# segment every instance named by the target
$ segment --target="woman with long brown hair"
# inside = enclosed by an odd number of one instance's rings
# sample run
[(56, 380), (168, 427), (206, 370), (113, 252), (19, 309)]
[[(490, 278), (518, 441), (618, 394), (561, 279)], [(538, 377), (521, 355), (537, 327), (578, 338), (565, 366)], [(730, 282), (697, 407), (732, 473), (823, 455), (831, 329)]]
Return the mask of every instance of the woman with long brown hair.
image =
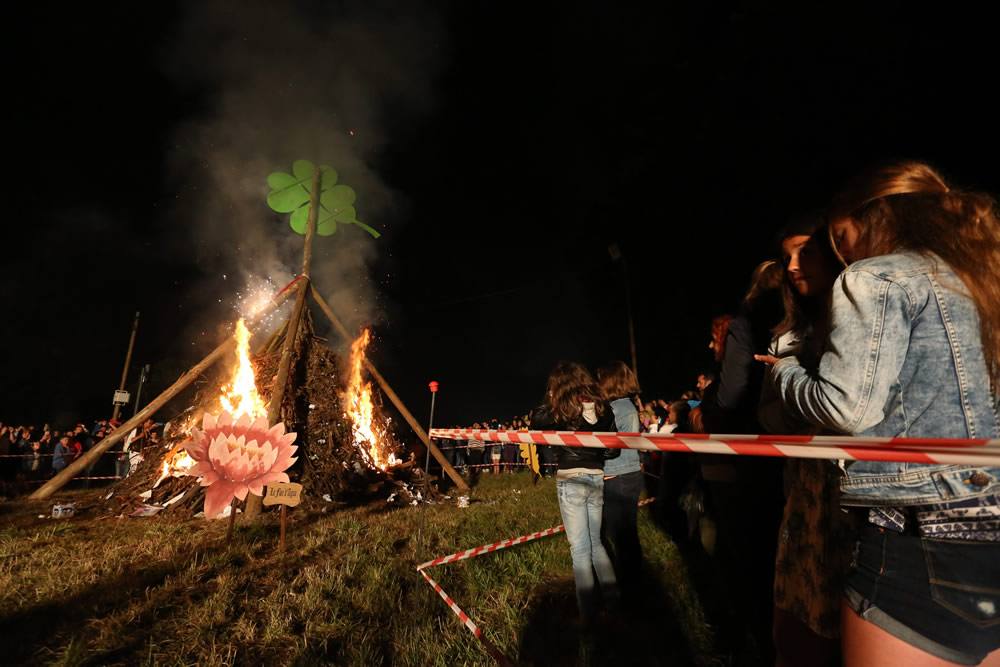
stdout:
[[(604, 468), (604, 502), (602, 518), (602, 533), (616, 570), (617, 579), (626, 593), (634, 592), (641, 569), (642, 556), (637, 527), (638, 505), (643, 483), (639, 451), (628, 449), (621, 451), (620, 456), (607, 462)], [(597, 379), (604, 398), (612, 410), (617, 432), (638, 433), (641, 429), (636, 403), (640, 392), (639, 383), (631, 368), (621, 361), (615, 361), (597, 369)]]
[[(995, 201), (987, 195), (953, 190), (935, 170), (919, 162), (899, 162), (866, 173), (840, 196), (830, 227), (831, 238), (849, 267), (838, 278), (832, 291), (830, 331), (816, 372), (808, 372), (791, 356), (776, 362), (773, 371), (779, 392), (792, 412), (818, 426), (855, 435), (893, 437), (1000, 438), (1000, 224)], [(955, 663), (1000, 665), (1000, 467), (858, 461), (849, 465), (841, 485), (842, 505), (857, 508), (864, 523), (848, 577), (842, 625), (844, 662), (848, 665), (903, 664), (915, 666)]]
[[(559, 506), (571, 552), (578, 605), (584, 631), (591, 631), (597, 612), (595, 574), (605, 600), (616, 602), (619, 596), (614, 569), (601, 540), (601, 533), (604, 481), (604, 460), (618, 456), (619, 450), (615, 449), (556, 446), (555, 450), (558, 467), (556, 475)], [(612, 432), (616, 430), (612, 409), (603, 398), (601, 391), (588, 370), (578, 362), (560, 362), (548, 377), (546, 398), (542, 409), (536, 411), (532, 418), (532, 428), (580, 431)]]

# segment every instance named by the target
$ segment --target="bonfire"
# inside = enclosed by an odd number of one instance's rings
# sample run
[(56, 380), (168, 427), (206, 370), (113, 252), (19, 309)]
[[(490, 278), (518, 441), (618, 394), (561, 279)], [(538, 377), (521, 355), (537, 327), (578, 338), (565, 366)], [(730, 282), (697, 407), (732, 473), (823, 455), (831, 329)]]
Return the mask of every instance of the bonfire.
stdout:
[(203, 388), (195, 404), (174, 420), (167, 444), (162, 451), (143, 450), (146, 461), (120, 485), (133, 492), (116, 494), (121, 503), (138, 496), (144, 503), (190, 514), (203, 508), (205, 518), (218, 518), (234, 495), (241, 502), (250, 493), (260, 495), (268, 483), (295, 481), (304, 483), (306, 503), (387, 501), (394, 505), (414, 504), (424, 498), (422, 472), (397, 457), (400, 447), (378, 402), (378, 395), (364, 376), (365, 357), (372, 335), (366, 328), (351, 346), (351, 356), (345, 365), (312, 331), (309, 317), (295, 357), (296, 373), (308, 379), (293, 395), (286, 394), (279, 424), (267, 423), (267, 403), (261, 391), (274, 376), (279, 354), (252, 355), (249, 332), (242, 320), (236, 324), (234, 363), (215, 386)]
[[(380, 232), (357, 219), (354, 190), (339, 181), (336, 169), (306, 160), (295, 160), (291, 172), (269, 173), (267, 203), (274, 212), (290, 214), (288, 222), (294, 232), (303, 236), (302, 268), (296, 277), (271, 297), (258, 291), (240, 299), (257, 325), (273, 316), (282, 303), (295, 301), (291, 314), (254, 356), (250, 349), (250, 332), (241, 320), (236, 327), (236, 365), (227, 380), (200, 392), (193, 406), (182, 413), (180, 427), (172, 428), (165, 451), (153, 444), (142, 449), (143, 462), (108, 496), (123, 504), (144, 500), (160, 509), (192, 508), (200, 497), (200, 488), (206, 488), (204, 508), (210, 518), (228, 494), (238, 499), (261, 492), (266, 484), (295, 478), (303, 484), (307, 503), (318, 498), (331, 503), (334, 499), (367, 500), (380, 496), (397, 504), (414, 504), (423, 497), (410, 489), (413, 481), (426, 490), (426, 477), (411, 462), (400, 463), (387, 418), (379, 415), (370, 384), (363, 381), (362, 367), (375, 368), (363, 358), (371, 335), (367, 330), (353, 346), (348, 383), (337, 383), (343, 369), (335, 354), (313, 333), (312, 318), (305, 302), (310, 293), (343, 339), (352, 337), (310, 279), (313, 237), (331, 236), (340, 228), (353, 225), (378, 239)], [(228, 351), (229, 342), (220, 345), (127, 423), (132, 427), (174, 398)], [(459, 489), (468, 487), (426, 436), (419, 425), (381, 376), (375, 375), (395, 405), (422, 438)], [(32, 494), (45, 499), (76, 473), (72, 466)], [(97, 445), (86, 456), (100, 456), (123, 437), (116, 432)], [(266, 407), (260, 390), (266, 387), (271, 403)], [(260, 511), (258, 503), (247, 503), (254, 516)]]

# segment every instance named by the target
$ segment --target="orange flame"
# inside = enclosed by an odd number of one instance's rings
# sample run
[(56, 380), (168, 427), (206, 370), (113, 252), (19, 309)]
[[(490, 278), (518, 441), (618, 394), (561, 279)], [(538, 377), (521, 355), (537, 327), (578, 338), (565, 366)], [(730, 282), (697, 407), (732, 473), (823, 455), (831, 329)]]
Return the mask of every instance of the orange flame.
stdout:
[(245, 414), (249, 415), (254, 418), (267, 415), (267, 407), (257, 391), (253, 366), (250, 360), (249, 343), (250, 334), (242, 318), (237, 323), (235, 334), (237, 344), (236, 353), (238, 363), (231, 380), (228, 385), (223, 386), (220, 401), (222, 409), (228, 412), (236, 419)]
[[(253, 366), (251, 362), (249, 345), (250, 333), (242, 317), (237, 323), (235, 334), (237, 363), (229, 383), (224, 385), (220, 391), (220, 407), (232, 415), (234, 420), (245, 414), (255, 418), (267, 415), (267, 407), (257, 391)], [(178, 447), (171, 450), (164, 458), (161, 468), (161, 474), (154, 487), (158, 485), (169, 476), (178, 477), (189, 475), (196, 462), (185, 450)], [(196, 420), (194, 415), (190, 415), (177, 427), (176, 432), (189, 433)]]
[(153, 486), (154, 489), (165, 479), (170, 476), (177, 477), (186, 476), (190, 474), (190, 469), (197, 463), (186, 450), (175, 448), (168, 455), (164, 457), (160, 476)]
[(362, 370), (365, 359), (365, 352), (370, 340), (370, 331), (366, 329), (358, 339), (351, 344), (351, 367), (348, 388), (345, 398), (347, 413), (352, 422), (352, 431), (355, 445), (362, 453), (365, 459), (371, 467), (383, 470), (399, 462), (393, 454), (385, 452), (386, 448), (382, 442), (383, 438), (374, 420), (374, 409), (371, 397), (371, 384), (363, 381)]

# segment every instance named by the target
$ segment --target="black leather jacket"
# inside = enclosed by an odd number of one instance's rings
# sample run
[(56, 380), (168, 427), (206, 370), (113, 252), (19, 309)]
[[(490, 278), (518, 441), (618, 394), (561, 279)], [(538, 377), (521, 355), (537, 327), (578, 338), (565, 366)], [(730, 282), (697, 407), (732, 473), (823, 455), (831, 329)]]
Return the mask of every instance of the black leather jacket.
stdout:
[[(603, 415), (599, 416), (596, 424), (589, 424), (583, 419), (582, 415), (572, 422), (566, 423), (557, 422), (550, 414), (546, 406), (541, 406), (532, 411), (529, 419), (531, 430), (552, 430), (606, 432), (617, 432), (612, 407), (605, 401)], [(555, 453), (559, 469), (583, 468), (604, 469), (604, 460), (619, 457), (620, 449), (556, 446), (550, 446)]]

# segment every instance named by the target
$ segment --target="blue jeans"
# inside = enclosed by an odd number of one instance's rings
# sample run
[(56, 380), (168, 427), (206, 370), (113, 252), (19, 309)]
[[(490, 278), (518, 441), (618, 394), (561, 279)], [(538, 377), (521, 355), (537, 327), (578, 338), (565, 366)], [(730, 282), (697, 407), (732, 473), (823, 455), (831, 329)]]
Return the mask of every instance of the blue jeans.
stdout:
[(642, 567), (642, 555), (637, 526), (638, 504), (643, 484), (643, 475), (641, 471), (637, 471), (618, 475), (604, 481), (604, 500), (602, 517), (604, 542), (613, 556), (613, 561), (620, 585), (627, 590), (638, 580)]
[(596, 611), (595, 574), (607, 601), (616, 602), (619, 596), (613, 565), (601, 541), (601, 530), (604, 480), (602, 474), (592, 475), (582, 475), (557, 482), (557, 491), (561, 515), (570, 546), (579, 612), (585, 625), (593, 621)]

